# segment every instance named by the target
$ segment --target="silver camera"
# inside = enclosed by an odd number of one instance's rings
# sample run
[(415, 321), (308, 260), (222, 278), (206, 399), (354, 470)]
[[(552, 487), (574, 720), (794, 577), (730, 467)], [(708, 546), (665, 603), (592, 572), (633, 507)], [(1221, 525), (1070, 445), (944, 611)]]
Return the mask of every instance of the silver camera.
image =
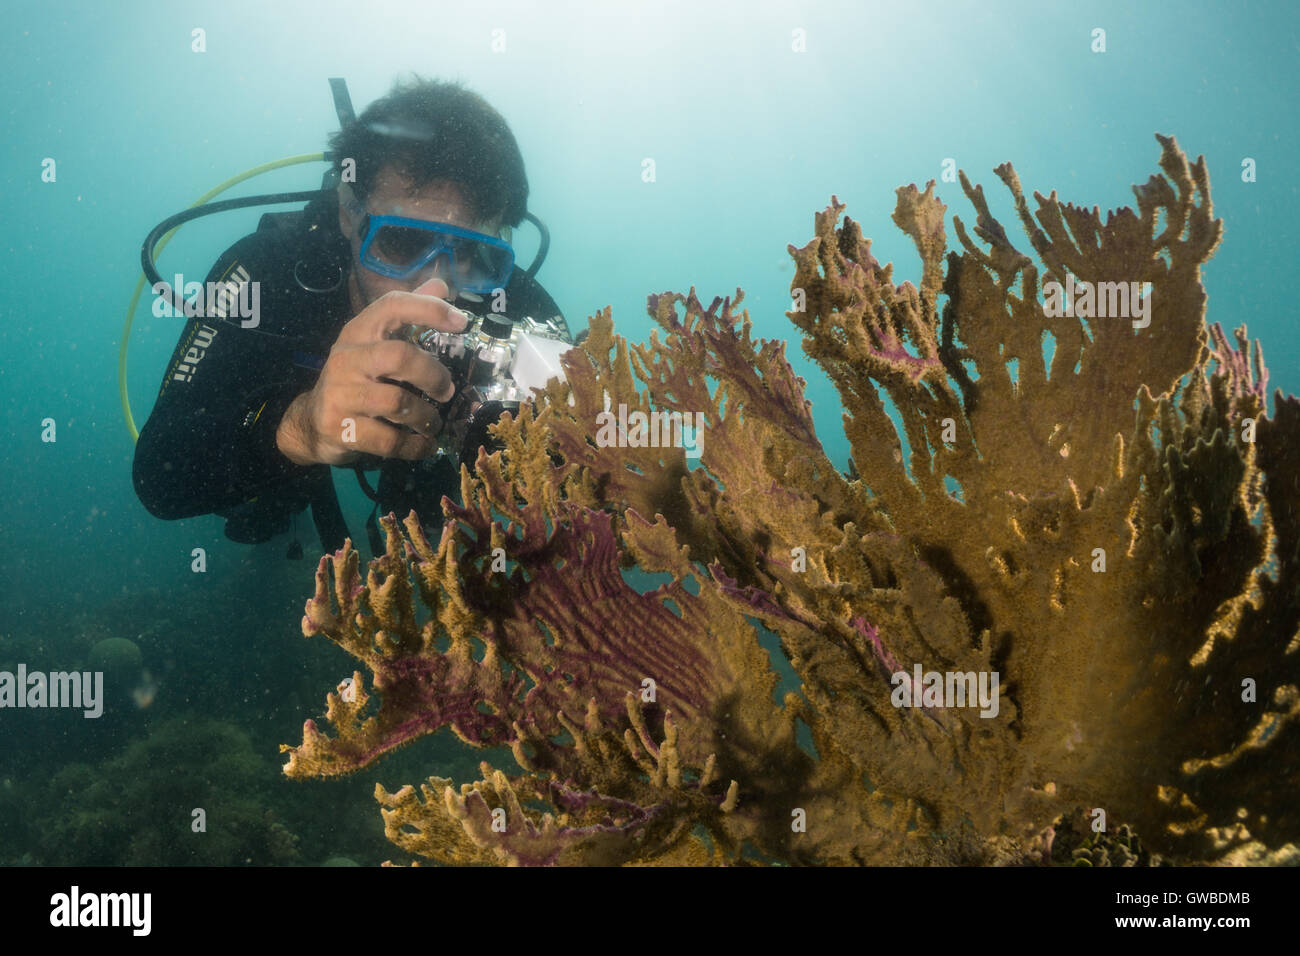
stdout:
[(505, 410), (517, 414), (520, 404), (530, 397), (533, 387), (542, 387), (551, 377), (564, 377), (559, 357), (573, 347), (563, 327), (551, 320), (539, 321), (527, 315), (515, 321), (502, 314), (477, 315), (469, 312), (470, 322), (462, 332), (447, 332), (417, 325), (402, 325), (393, 335), (431, 353), (449, 370), (456, 391), (448, 403), (437, 403), (443, 422), (439, 437), (439, 452), (459, 457), (462, 463), (472, 464), (480, 446), (493, 446), (486, 427), (496, 422)]

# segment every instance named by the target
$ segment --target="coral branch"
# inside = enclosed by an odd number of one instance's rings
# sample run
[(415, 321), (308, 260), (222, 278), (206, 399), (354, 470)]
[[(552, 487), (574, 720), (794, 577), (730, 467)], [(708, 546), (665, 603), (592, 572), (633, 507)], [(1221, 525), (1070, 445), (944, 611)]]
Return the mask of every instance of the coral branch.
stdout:
[[(1020, 251), (963, 172), (960, 187), (976, 212), (971, 230), (955, 215), (951, 250), (935, 183), (898, 189), (894, 223), (911, 237), (921, 261), (921, 285), (897, 284), (837, 199), (815, 216), (813, 240), (796, 249), (790, 318), (840, 394), (852, 456), (847, 475), (828, 460), (783, 343), (755, 338), (742, 293), (706, 305), (691, 291), (650, 296), (647, 309), (663, 330), (641, 346), (617, 337), (607, 309), (534, 402), (493, 428), (503, 448), (462, 473), (462, 505), (444, 499), (445, 525), (435, 548), (415, 517), (382, 519), (388, 546), (365, 573), (351, 544), (321, 561), (302, 629), (329, 637), (366, 666), (327, 697), (328, 734), (309, 720), (285, 770), (293, 777), (353, 772), (393, 748), (446, 726), (472, 747), (509, 746), (520, 773), (483, 767), (480, 781), (377, 791), (389, 839), (414, 855), (460, 864), (1043, 862), (1118, 863), (1293, 858), (1300, 820), (1300, 400), (1278, 394), (1267, 415), (1267, 372), (1259, 343), (1206, 326), (1201, 269), (1220, 241), (1204, 159), (1190, 163), (1172, 138), (1160, 137), (1162, 174), (1135, 188), (1136, 206), (1107, 213), (1036, 194), (1032, 212), (1013, 167), (998, 166), (1033, 255)], [(638, 441), (627, 427), (602, 432), (614, 412), (703, 423), (697, 464), (680, 441)], [(1079, 808), (1101, 809), (1118, 824), (1113, 839), (1083, 835)], [(778, 698), (775, 660), (794, 669), (798, 686)]]

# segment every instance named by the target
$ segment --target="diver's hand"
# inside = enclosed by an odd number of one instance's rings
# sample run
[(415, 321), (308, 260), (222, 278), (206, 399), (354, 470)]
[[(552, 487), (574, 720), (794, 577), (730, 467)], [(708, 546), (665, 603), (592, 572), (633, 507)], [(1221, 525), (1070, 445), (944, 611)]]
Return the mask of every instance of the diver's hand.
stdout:
[(298, 396), (286, 411), (277, 429), (277, 448), (296, 464), (348, 465), (364, 453), (386, 458), (417, 460), (431, 456), (441, 424), (435, 404), (396, 383), (406, 383), (442, 403), (455, 393), (449, 371), (429, 353), (406, 341), (388, 338), (401, 326), (409, 323), (455, 333), (465, 328), (469, 318), (440, 297), (450, 294), (442, 279), (433, 279), (421, 286), (417, 293), (389, 292), (366, 307), (342, 328), (313, 389)]

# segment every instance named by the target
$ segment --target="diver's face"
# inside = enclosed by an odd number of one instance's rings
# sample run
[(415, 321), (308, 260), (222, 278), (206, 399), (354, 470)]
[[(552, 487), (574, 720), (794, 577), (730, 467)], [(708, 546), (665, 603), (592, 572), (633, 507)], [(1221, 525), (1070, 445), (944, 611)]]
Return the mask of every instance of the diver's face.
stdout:
[[(369, 215), (389, 215), (440, 222), (495, 236), (500, 228), (500, 216), (483, 222), (474, 218), (459, 188), (449, 181), (438, 181), (418, 190), (413, 189), (410, 181), (388, 166), (379, 173), (365, 207)], [(453, 301), (458, 292), (445, 257), (439, 257), (425, 268), (403, 279), (381, 275), (365, 267), (360, 260), (365, 216), (350, 208), (351, 188), (346, 184), (340, 184), (339, 227), (352, 244), (352, 263), (349, 291), (354, 315), (389, 291), (412, 291), (434, 277), (442, 278), (448, 283)]]

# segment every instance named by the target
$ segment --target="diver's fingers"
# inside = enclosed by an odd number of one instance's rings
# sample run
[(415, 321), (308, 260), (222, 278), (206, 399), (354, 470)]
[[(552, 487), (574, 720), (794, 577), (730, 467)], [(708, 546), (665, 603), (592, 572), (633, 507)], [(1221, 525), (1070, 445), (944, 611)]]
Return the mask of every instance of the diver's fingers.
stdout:
[(381, 419), (364, 417), (356, 419), (354, 432), (351, 436), (356, 440), (346, 445), (349, 450), (386, 458), (417, 460), (429, 457), (436, 451), (436, 439), (431, 435), (422, 435)]
[[(345, 325), (337, 341), (345, 345), (358, 345), (390, 338), (402, 325), (417, 325), (448, 332), (460, 332), (466, 328), (469, 318), (467, 314), (457, 309), (443, 299), (427, 294), (393, 291), (386, 294), (369, 305)], [(446, 288), (441, 279), (424, 284), (423, 289)]]
[(365, 354), (363, 372), (366, 378), (376, 382), (388, 380), (407, 383), (422, 391), (432, 399), (440, 402), (450, 400), (455, 391), (449, 370), (429, 353), (408, 342), (397, 340), (381, 340), (362, 350)]
[(441, 277), (433, 277), (412, 291), (414, 294), (430, 296), (446, 300), (450, 300), (450, 288), (446, 282)]
[(436, 407), (398, 384), (382, 382), (362, 382), (350, 387), (347, 407), (354, 409), (357, 416), (382, 419), (389, 422), (403, 425), (426, 437), (435, 437), (440, 428), (441, 419)]

